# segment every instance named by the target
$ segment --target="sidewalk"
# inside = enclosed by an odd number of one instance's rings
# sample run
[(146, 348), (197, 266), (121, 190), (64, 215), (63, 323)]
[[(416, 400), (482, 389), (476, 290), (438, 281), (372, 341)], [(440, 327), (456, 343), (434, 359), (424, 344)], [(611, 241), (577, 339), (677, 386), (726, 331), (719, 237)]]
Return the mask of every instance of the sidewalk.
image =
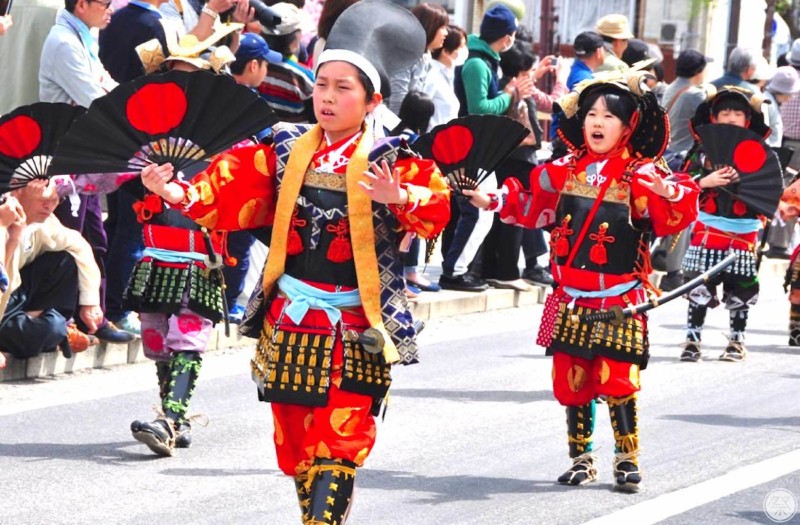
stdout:
[[(147, 361), (143, 353), (140, 339), (138, 339), (128, 344), (110, 344), (102, 343), (83, 352), (75, 354), (72, 358), (66, 360), (60, 352), (47, 353), (27, 360), (20, 360), (9, 357), (7, 367), (0, 370), (0, 382), (40, 378), (96, 368), (104, 368)], [(513, 290), (490, 289), (479, 293), (442, 290), (434, 293), (424, 292), (417, 299), (410, 301), (412, 313), (415, 319), (425, 321), (451, 316), (483, 312), (542, 303), (545, 295), (545, 288), (539, 287), (530, 292), (517, 292)], [(241, 337), (236, 333), (237, 325), (231, 325), (231, 336), (225, 337), (224, 326), (221, 322), (216, 327), (209, 342), (208, 351), (255, 345), (255, 339)], [(430, 268), (428, 274), (436, 280), (441, 272), (440, 268)]]

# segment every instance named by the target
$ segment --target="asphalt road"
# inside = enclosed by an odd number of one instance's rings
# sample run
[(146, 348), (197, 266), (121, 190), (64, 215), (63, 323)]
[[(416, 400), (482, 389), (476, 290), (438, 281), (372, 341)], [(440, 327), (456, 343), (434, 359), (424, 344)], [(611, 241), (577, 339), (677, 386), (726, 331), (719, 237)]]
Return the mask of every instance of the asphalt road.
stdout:
[[(596, 437), (601, 458), (599, 482), (580, 489), (557, 486), (553, 481), (568, 465), (564, 411), (550, 395), (550, 360), (533, 344), (541, 307), (499, 311), (431, 322), (422, 337), (424, 363), (396, 370), (389, 411), (380, 426), (377, 444), (364, 469), (359, 472), (351, 525), (517, 524), (640, 523), (772, 523), (764, 510), (765, 499), (773, 489), (784, 489), (800, 500), (800, 351), (785, 346), (788, 306), (775, 275), (764, 280), (761, 301), (752, 314), (748, 336), (749, 358), (741, 364), (716, 361), (726, 339), (727, 311), (710, 312), (706, 337), (709, 359), (696, 364), (678, 363), (686, 303), (678, 300), (651, 315), (652, 360), (644, 374), (639, 415), (645, 488), (635, 496), (611, 492), (612, 434), (606, 409), (600, 406)], [(0, 524), (135, 524), (154, 523), (283, 525), (300, 523), (292, 482), (277, 471), (271, 437), (272, 423), (268, 405), (258, 402), (248, 373), (249, 348), (209, 355), (191, 408), (211, 416), (211, 425), (195, 430), (195, 445), (171, 458), (156, 458), (127, 431), (131, 420), (151, 417), (150, 405), (157, 401), (154, 366), (143, 364), (53, 379), (0, 385)], [(787, 517), (792, 499), (770, 499), (773, 515)], [(787, 522), (800, 523), (800, 513)]]

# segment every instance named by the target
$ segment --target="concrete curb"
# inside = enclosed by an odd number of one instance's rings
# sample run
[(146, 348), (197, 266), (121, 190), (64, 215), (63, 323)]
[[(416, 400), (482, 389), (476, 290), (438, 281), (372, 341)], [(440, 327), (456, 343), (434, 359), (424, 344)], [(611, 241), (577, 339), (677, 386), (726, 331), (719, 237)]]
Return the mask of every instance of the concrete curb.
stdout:
[[(142, 342), (138, 339), (128, 344), (110, 344), (104, 343), (77, 354), (66, 360), (60, 352), (47, 353), (27, 360), (20, 360), (9, 357), (6, 369), (0, 369), (0, 382), (14, 381), (40, 378), (72, 373), (83, 370), (98, 369), (147, 361), (142, 350)], [(415, 319), (426, 321), (456, 315), (462, 315), (542, 303), (545, 295), (545, 289), (537, 286), (532, 292), (521, 292), (510, 290), (491, 289), (480, 293), (443, 290), (435, 293), (425, 293), (411, 302), (411, 310)], [(208, 351), (213, 351), (246, 346), (254, 346), (256, 340), (239, 336), (236, 332), (236, 326), (232, 326), (230, 338), (224, 335), (224, 326), (218, 324), (209, 341)]]

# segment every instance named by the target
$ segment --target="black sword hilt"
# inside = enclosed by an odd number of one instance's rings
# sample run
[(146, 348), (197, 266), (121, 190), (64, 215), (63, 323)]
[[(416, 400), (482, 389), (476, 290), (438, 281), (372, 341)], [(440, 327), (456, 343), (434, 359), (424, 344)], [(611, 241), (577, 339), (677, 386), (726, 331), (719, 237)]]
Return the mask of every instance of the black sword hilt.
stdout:
[(617, 325), (623, 321), (625, 317), (625, 311), (619, 306), (614, 305), (608, 310), (582, 315), (573, 314), (571, 317), (572, 322), (583, 323), (608, 322)]

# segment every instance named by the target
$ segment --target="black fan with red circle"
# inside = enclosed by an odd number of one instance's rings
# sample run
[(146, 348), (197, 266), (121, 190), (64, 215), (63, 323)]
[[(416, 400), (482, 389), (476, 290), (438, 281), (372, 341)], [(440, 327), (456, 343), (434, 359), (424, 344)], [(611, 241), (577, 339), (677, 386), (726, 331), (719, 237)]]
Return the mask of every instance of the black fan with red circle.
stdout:
[(471, 115), (456, 119), (434, 128), (429, 132), (419, 137), (412, 145), (412, 149), (424, 157), (435, 161), (455, 191), (460, 194), (463, 190), (474, 190), (508, 157), (530, 132), (525, 126), (508, 117), (496, 115)]
[(84, 108), (62, 103), (36, 103), (31, 105), (23, 106), (0, 118), (0, 192), (5, 192), (22, 187), (34, 179), (43, 179), (48, 177), (48, 171), (56, 146), (76, 119), (86, 112)]
[(178, 172), (199, 161), (206, 160), (235, 144), (275, 124), (278, 119), (265, 101), (254, 91), (231, 78), (202, 71), (193, 72), (172, 71), (159, 75), (148, 76), (120, 85), (108, 94), (95, 100), (84, 116), (78, 119), (60, 144), (51, 167), (51, 174), (111, 173), (139, 171), (150, 163), (164, 164), (170, 162)]
[(720, 189), (731, 194), (762, 214), (772, 217), (777, 209), (783, 190), (783, 176), (781, 166), (777, 155), (758, 134), (746, 128), (728, 124), (709, 124), (698, 127), (697, 132), (704, 151), (714, 169), (724, 166), (731, 166), (739, 172), (739, 182), (729, 186), (721, 186)]

